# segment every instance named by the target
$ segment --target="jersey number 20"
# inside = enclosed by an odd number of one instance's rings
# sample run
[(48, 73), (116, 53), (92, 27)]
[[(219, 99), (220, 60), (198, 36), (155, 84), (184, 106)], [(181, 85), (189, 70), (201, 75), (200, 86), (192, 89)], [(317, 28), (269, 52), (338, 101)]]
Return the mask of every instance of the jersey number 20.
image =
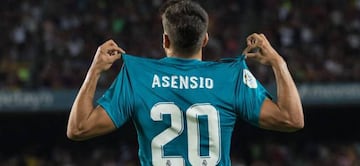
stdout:
[[(188, 158), (191, 165), (197, 165), (201, 166), (216, 165), (218, 162), (220, 154), (220, 140), (219, 117), (218, 112), (215, 107), (209, 104), (195, 104), (188, 108), (186, 112), (187, 133), (188, 137), (188, 148)], [(182, 113), (178, 106), (173, 103), (157, 103), (151, 110), (151, 116), (152, 120), (157, 121), (162, 121), (163, 114), (169, 114), (171, 118), (171, 126), (153, 138), (151, 145), (152, 151), (152, 159), (153, 165), (172, 166), (181, 166), (185, 165), (185, 162), (183, 156), (165, 156), (164, 154), (163, 147), (168, 143), (177, 137), (183, 132), (184, 126), (184, 118)], [(208, 121), (209, 155), (207, 156), (200, 156), (200, 135), (199, 116), (207, 116)]]

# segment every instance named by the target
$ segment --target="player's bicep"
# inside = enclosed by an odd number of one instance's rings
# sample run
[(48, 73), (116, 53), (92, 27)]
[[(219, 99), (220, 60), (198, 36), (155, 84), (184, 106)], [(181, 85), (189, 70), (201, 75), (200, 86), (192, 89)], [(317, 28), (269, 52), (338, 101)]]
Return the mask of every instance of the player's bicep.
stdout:
[(87, 137), (91, 138), (92, 137), (103, 135), (110, 132), (115, 130), (116, 128), (116, 127), (112, 120), (106, 111), (101, 106), (97, 106), (92, 112), (89, 116), (89, 117), (87, 121), (87, 125), (89, 128), (89, 129), (87, 133), (85, 133)]
[(288, 121), (287, 120), (288, 118), (286, 112), (282, 112), (276, 103), (275, 103), (271, 100), (267, 98), (266, 98), (263, 103), (260, 111), (259, 124), (260, 127), (266, 129), (280, 131), (288, 131), (289, 125)]

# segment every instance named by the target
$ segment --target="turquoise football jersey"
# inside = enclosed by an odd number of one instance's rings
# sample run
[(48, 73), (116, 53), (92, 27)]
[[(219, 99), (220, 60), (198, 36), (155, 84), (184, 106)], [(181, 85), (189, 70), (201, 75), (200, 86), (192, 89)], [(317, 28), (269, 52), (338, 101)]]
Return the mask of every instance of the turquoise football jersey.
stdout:
[(244, 56), (239, 56), (235, 58), (225, 59), (219, 62), (211, 62), (167, 57), (159, 60), (143, 58), (129, 55), (122, 55), (124, 64), (118, 76), (112, 85), (98, 101), (99, 105), (103, 107), (117, 128), (129, 120), (133, 122), (137, 131), (139, 147), (138, 153), (141, 165), (146, 166), (184, 166), (213, 166), (217, 165), (226, 166), (231, 165), (230, 154), (231, 137), (236, 120), (240, 118), (254, 125), (258, 125), (261, 106), (265, 98), (269, 96), (267, 92), (251, 73), (247, 67)]

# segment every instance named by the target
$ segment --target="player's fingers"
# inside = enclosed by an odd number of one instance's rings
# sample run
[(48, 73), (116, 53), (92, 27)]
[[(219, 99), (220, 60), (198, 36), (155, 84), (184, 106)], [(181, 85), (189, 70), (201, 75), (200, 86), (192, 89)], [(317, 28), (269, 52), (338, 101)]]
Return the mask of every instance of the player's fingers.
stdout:
[(243, 54), (245, 55), (247, 53), (251, 50), (251, 47), (249, 46), (247, 47), (243, 50)]
[(104, 44), (104, 45), (109, 46), (118, 46), (114, 40), (110, 39), (111, 40), (107, 40)]
[(121, 54), (125, 54), (126, 53), (122, 48), (118, 47), (120, 51)]
[(259, 54), (257, 53), (245, 53), (245, 57), (248, 58), (258, 58)]
[(252, 40), (251, 36), (252, 35), (248, 36), (246, 40), (247, 46), (250, 46), (251, 44), (251, 38)]
[(109, 49), (108, 49), (107, 53), (111, 55), (124, 54), (125, 52), (122, 48), (115, 46), (113, 46)]
[(106, 49), (106, 53), (111, 56), (125, 53), (126, 52), (122, 49), (116, 46), (107, 46)]
[(110, 56), (109, 59), (110, 59), (110, 63), (112, 63), (117, 60), (121, 58), (122, 56), (122, 54), (116, 54), (118, 55)]
[(263, 35), (259, 34), (253, 37), (256, 39), (254, 39), (255, 41), (253, 45), (256, 47), (260, 48), (264, 48), (265, 45), (267, 41), (266, 38), (263, 37)]
[(116, 46), (109, 46), (108, 49), (107, 54), (111, 56), (106, 57), (109, 59), (110, 63), (112, 63), (117, 60), (121, 58), (121, 55), (125, 53), (126, 52), (122, 49)]
[(266, 39), (266, 36), (262, 33), (261, 32), (260, 37), (263, 37), (261, 38)]
[(257, 33), (253, 33), (247, 37), (247, 40), (252, 40), (250, 39), (254, 38), (254, 36), (259, 35)]
[(247, 45), (249, 46), (256, 47), (260, 47), (262, 44), (262, 40), (264, 40), (260, 35), (260, 34), (255, 33), (251, 35), (247, 38)]
[(253, 35), (255, 34), (252, 34), (250, 35), (246, 38), (247, 46), (250, 46), (252, 42), (251, 42), (253, 38)]
[(254, 33), (252, 34), (251, 35), (247, 37), (247, 44), (248, 46), (253, 45), (255, 41), (255, 36), (258, 34)]
[(114, 40), (110, 39), (111, 40), (106, 41), (104, 45), (109, 46), (114, 46), (119, 48), (120, 50), (118, 51), (122, 54), (126, 53), (125, 52), (122, 48), (120, 48), (116, 42)]
[(269, 43), (268, 39), (267, 38), (264, 34), (261, 33), (260, 36), (263, 40), (264, 42)]

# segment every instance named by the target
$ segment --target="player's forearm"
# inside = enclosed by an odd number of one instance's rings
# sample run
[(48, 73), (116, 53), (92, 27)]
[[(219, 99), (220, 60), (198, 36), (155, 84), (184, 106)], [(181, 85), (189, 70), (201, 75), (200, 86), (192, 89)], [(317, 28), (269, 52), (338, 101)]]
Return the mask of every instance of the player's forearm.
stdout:
[(298, 91), (290, 73), (286, 63), (282, 58), (273, 63), (272, 67), (275, 75), (277, 86), (277, 100), (278, 98), (277, 104), (280, 109), (285, 115), (286, 119), (285, 119), (289, 125), (295, 129), (303, 128), (304, 124), (303, 110), (302, 107), (301, 100)]
[(75, 137), (78, 137), (82, 135), (82, 133), (86, 131), (89, 116), (94, 109), (94, 107), (93, 102), (97, 84), (100, 74), (96, 72), (90, 70), (87, 75), (83, 83), (82, 87), (81, 87), (73, 104), (69, 118), (68, 125), (67, 133), (68, 137), (74, 139), (78, 139)]

